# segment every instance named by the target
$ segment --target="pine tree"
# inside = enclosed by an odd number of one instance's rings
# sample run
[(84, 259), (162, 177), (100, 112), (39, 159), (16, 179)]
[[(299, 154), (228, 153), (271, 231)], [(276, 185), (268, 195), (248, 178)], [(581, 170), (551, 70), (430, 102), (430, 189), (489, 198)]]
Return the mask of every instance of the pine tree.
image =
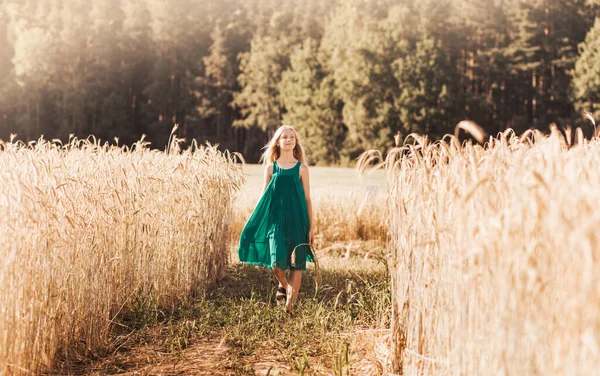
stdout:
[(512, 116), (513, 102), (507, 98), (507, 89), (512, 83), (509, 70), (509, 60), (504, 52), (509, 40), (508, 34), (511, 26), (507, 19), (505, 3), (494, 0), (455, 0), (451, 14), (450, 23), (443, 37), (443, 49), (451, 62), (453, 75), (450, 80), (457, 86), (451, 95), (455, 99), (458, 120), (468, 119), (474, 120), (493, 134), (505, 129)]
[(43, 17), (37, 12), (41, 8), (39, 3), (34, 5), (27, 1), (21, 7), (16, 9), (15, 19), (20, 20), (14, 23), (15, 28), (14, 53), (13, 59), (15, 80), (21, 86), (19, 102), (22, 106), (15, 120), (15, 128), (14, 132), (25, 139), (38, 138), (40, 134), (45, 133), (47, 120), (51, 116), (45, 116), (45, 106), (50, 99), (47, 90), (52, 78), (58, 76), (58, 48), (60, 42), (48, 23), (41, 22), (35, 17)]
[(573, 72), (572, 89), (572, 96), (575, 108), (578, 112), (587, 111), (591, 113), (595, 119), (600, 119), (600, 67), (597, 60), (600, 59), (600, 18), (596, 18), (594, 25), (587, 35), (584, 42), (580, 44), (579, 49), (580, 55), (577, 61)]
[(343, 153), (342, 149), (346, 131), (341, 114), (342, 103), (335, 95), (335, 88), (334, 81), (325, 67), (320, 61), (317, 42), (308, 38), (303, 44), (296, 46), (291, 57), (291, 68), (283, 73), (280, 87), (282, 101), (286, 110), (283, 119), (284, 123), (294, 125), (310, 153), (311, 162), (318, 163), (335, 164), (339, 163)]
[(399, 126), (396, 114), (393, 111), (393, 104), (395, 81), (387, 56), (396, 48), (385, 48), (397, 41), (389, 41), (378, 26), (380, 19), (370, 18), (368, 13), (361, 8), (361, 4), (356, 4), (347, 3), (339, 7), (325, 31), (322, 47), (327, 67), (335, 84), (335, 94), (343, 103), (343, 121), (349, 130), (344, 145), (344, 153), (352, 159), (358, 156), (363, 150), (375, 148), (383, 150), (392, 143), (393, 130)]
[(248, 128), (257, 127), (265, 131), (276, 129), (281, 123), (283, 108), (279, 93), (279, 84), (282, 73), (289, 67), (289, 58), (290, 40), (285, 36), (277, 37), (256, 35), (252, 40), (250, 52), (241, 54), (240, 61), (240, 74), (237, 79), (241, 87), (241, 92), (235, 94), (233, 103), (240, 112), (243, 118), (235, 121), (234, 125)]
[(227, 42), (227, 37), (218, 23), (211, 35), (213, 42), (210, 48), (210, 55), (203, 58), (204, 70), (204, 75), (197, 79), (198, 88), (197, 93), (198, 99), (197, 114), (205, 121), (203, 133), (198, 135), (203, 139), (221, 144), (225, 141), (234, 141), (225, 139), (233, 118), (233, 112), (230, 106), (237, 84), (235, 76), (235, 69)]
[(10, 136), (14, 123), (14, 115), (16, 111), (14, 100), (15, 93), (18, 93), (18, 87), (14, 79), (12, 59), (14, 54), (12, 42), (9, 37), (10, 22), (10, 18), (6, 9), (0, 7), (0, 138), (6, 139)]
[[(573, 105), (570, 97), (569, 90), (572, 78), (571, 74), (578, 56), (578, 44), (585, 40), (586, 34), (593, 24), (594, 20), (592, 8), (587, 6), (585, 0), (548, 0), (545, 11), (547, 25), (544, 31), (544, 45), (545, 55), (543, 59), (546, 64), (539, 81), (538, 90), (544, 98), (544, 104), (542, 109), (547, 115), (545, 116), (546, 122), (558, 122), (563, 123), (572, 119)], [(540, 115), (540, 119), (545, 118)]]
[[(393, 145), (393, 135), (404, 128), (400, 118), (400, 103), (395, 101), (401, 96), (402, 88), (395, 73), (394, 62), (405, 57), (413, 51), (420, 37), (420, 31), (427, 25), (438, 25), (434, 22), (425, 22), (425, 16), (436, 2), (417, 5), (410, 1), (387, 1), (382, 0), (367, 3), (358, 1), (344, 4), (338, 10), (326, 29), (322, 47), (328, 58), (328, 67), (335, 81), (336, 93), (343, 102), (343, 119), (348, 128), (348, 136), (344, 147), (352, 158), (365, 149), (375, 148), (383, 151)], [(425, 124), (414, 124), (419, 132), (425, 131)], [(442, 15), (436, 13), (436, 17), (444, 19)]]
[(56, 7), (61, 10), (56, 19), (58, 23), (55, 28), (60, 39), (56, 49), (58, 57), (55, 65), (58, 72), (51, 88), (56, 97), (55, 105), (59, 120), (58, 128), (63, 138), (67, 135), (74, 134), (80, 137), (85, 137), (96, 130), (92, 121), (88, 123), (88, 114), (94, 111), (98, 98), (90, 92), (90, 84), (96, 81), (95, 77), (99, 72), (92, 58), (92, 52), (93, 44), (88, 44), (93, 38), (93, 30), (90, 26), (90, 8), (75, 0), (62, 1), (57, 3)]
[(123, 41), (123, 78), (127, 86), (127, 102), (130, 106), (128, 112), (129, 123), (132, 128), (132, 132), (138, 139), (148, 132), (147, 126), (150, 121), (147, 110), (148, 104), (148, 96), (145, 88), (149, 86), (149, 75), (155, 60), (154, 43), (151, 26), (151, 17), (146, 0), (129, 0), (124, 2)]
[(445, 134), (451, 132), (456, 120), (451, 112), (454, 107), (452, 92), (452, 83), (448, 78), (447, 72), (451, 69), (448, 59), (444, 56), (442, 51), (436, 45), (436, 40), (431, 37), (424, 37), (416, 46), (414, 52), (396, 60), (393, 64), (395, 74), (401, 93), (396, 99), (394, 104), (397, 109), (405, 134), (414, 132), (428, 135), (433, 139), (440, 138)]
[(87, 92), (88, 104), (92, 104), (92, 109), (87, 110), (90, 123), (86, 130), (100, 137), (111, 140), (115, 137), (119, 137), (120, 142), (130, 143), (135, 141), (137, 137), (133, 137), (131, 127), (128, 121), (128, 110), (130, 106), (128, 102), (127, 87), (124, 83), (124, 76), (123, 65), (125, 57), (121, 42), (125, 16), (121, 0), (109, 0), (100, 2), (94, 2), (90, 10), (91, 30), (92, 34), (88, 68), (93, 68), (93, 73), (88, 79), (88, 88)]
[(508, 13), (508, 21), (511, 26), (509, 34), (510, 42), (504, 51), (513, 80), (509, 89), (514, 109), (513, 119), (519, 117), (525, 120), (524, 126), (534, 126), (545, 130), (550, 123), (570, 116), (571, 106), (568, 97), (569, 77), (568, 72), (572, 69), (576, 55), (576, 45), (583, 39), (589, 23), (584, 0), (539, 0), (533, 1), (513, 0)]
[(190, 132), (190, 115), (194, 113), (196, 104), (193, 95), (193, 82), (197, 76), (201, 74), (197, 62), (202, 59), (208, 49), (211, 27), (204, 22), (207, 16), (201, 7), (195, 6), (194, 0), (182, 0), (175, 2), (164, 0), (148, 0), (148, 7), (152, 21), (153, 37), (156, 54), (155, 63), (151, 70), (150, 77), (151, 83), (147, 86), (146, 91), (150, 104), (146, 107), (148, 114), (153, 120), (148, 126), (150, 133), (157, 135), (148, 139), (161, 149), (166, 144), (172, 127), (177, 123), (180, 127), (180, 137), (188, 138)]

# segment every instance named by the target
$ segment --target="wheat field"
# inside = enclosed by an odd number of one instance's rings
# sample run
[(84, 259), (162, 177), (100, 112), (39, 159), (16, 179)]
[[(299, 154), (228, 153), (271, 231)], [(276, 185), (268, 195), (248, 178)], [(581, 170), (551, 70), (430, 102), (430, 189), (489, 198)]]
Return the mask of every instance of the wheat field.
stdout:
[(386, 157), (390, 189), (388, 202), (392, 257), (393, 324), (392, 339), (395, 372), (410, 375), (580, 375), (596, 373), (600, 366), (600, 208), (600, 168), (600, 141), (596, 139), (572, 145), (570, 138), (555, 132), (548, 138), (535, 131), (520, 139), (509, 131), (490, 141), (485, 147), (468, 144), (462, 147), (454, 140), (432, 144), (419, 137), (414, 145), (394, 150)]
[(42, 140), (26, 145), (19, 142), (1, 143), (0, 149), (0, 374), (30, 374), (53, 369), (57, 360), (74, 360), (94, 356), (107, 346), (111, 331), (122, 320), (142, 320), (149, 312), (156, 314), (202, 291), (222, 274), (229, 257), (229, 238), (233, 198), (243, 181), (240, 167), (231, 156), (221, 153), (212, 147), (192, 147), (187, 150), (178, 150), (176, 138), (169, 153), (151, 151), (142, 140), (130, 149), (105, 146), (91, 140), (72, 139), (67, 145)]
[[(600, 366), (600, 316), (597, 309), (600, 302), (600, 237), (599, 182), (600, 140), (572, 140), (555, 132), (547, 138), (536, 131), (520, 138), (508, 131), (482, 147), (468, 143), (460, 146), (454, 138), (433, 144), (415, 135), (416, 143), (390, 151), (385, 171), (372, 180), (349, 180), (347, 171), (314, 167), (310, 168), (319, 257), (339, 246), (348, 257), (353, 243), (375, 241), (363, 247), (389, 249), (392, 297), (391, 360), (393, 372), (409, 375), (525, 374), (530, 375), (591, 374)], [(142, 141), (130, 149), (102, 146), (92, 141), (71, 140), (66, 146), (41, 140), (28, 145), (14, 142), (0, 144), (0, 335), (0, 374), (27, 374), (55, 369), (57, 361), (92, 358), (110, 346), (113, 330), (124, 323), (153, 323), (147, 318), (201, 293), (222, 275), (243, 224), (262, 193), (262, 166), (238, 165), (233, 157), (208, 146), (165, 152), (150, 151)]]

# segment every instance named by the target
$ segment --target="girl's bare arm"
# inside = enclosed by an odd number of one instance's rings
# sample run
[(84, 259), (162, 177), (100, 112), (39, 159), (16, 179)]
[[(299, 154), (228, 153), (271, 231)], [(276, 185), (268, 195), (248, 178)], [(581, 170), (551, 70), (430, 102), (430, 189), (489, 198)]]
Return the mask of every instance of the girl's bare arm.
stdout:
[(264, 174), (264, 179), (263, 192), (265, 191), (272, 177), (273, 165), (271, 164), (267, 164), (269, 165), (265, 165)]
[(314, 239), (314, 225), (312, 208), (312, 204), (310, 194), (309, 170), (307, 166), (303, 164), (301, 167), (300, 177), (304, 190), (309, 220), (309, 230), (310, 242), (313, 243)]

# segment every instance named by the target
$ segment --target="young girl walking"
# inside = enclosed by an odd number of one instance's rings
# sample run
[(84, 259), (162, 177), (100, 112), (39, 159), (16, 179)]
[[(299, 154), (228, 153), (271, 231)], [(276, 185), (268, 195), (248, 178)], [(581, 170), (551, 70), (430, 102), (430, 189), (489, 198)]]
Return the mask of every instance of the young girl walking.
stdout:
[[(314, 226), (309, 184), (309, 174), (304, 151), (297, 133), (292, 127), (284, 125), (277, 129), (273, 137), (265, 147), (261, 160), (265, 164), (263, 194), (241, 233), (238, 252), (240, 261), (255, 265), (259, 265), (272, 269), (279, 284), (276, 296), (278, 303), (285, 304), (286, 311), (291, 314), (301, 286), (302, 271), (306, 269), (306, 262), (314, 259), (309, 245), (314, 243)], [(285, 272), (290, 269), (288, 280)]]

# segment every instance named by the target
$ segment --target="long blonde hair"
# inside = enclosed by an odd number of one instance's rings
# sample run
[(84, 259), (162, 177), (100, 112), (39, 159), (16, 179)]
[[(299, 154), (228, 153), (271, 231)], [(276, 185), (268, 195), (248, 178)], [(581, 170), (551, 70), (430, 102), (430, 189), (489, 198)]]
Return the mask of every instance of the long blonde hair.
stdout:
[(279, 140), (284, 130), (291, 130), (294, 134), (296, 143), (293, 152), (293, 156), (299, 161), (304, 164), (306, 164), (306, 158), (305, 151), (302, 145), (299, 137), (297, 132), (292, 126), (288, 125), (281, 125), (276, 131), (271, 140), (267, 143), (263, 149), (265, 150), (260, 159), (262, 163), (267, 164), (272, 163), (280, 157), (281, 153), (279, 149)]

